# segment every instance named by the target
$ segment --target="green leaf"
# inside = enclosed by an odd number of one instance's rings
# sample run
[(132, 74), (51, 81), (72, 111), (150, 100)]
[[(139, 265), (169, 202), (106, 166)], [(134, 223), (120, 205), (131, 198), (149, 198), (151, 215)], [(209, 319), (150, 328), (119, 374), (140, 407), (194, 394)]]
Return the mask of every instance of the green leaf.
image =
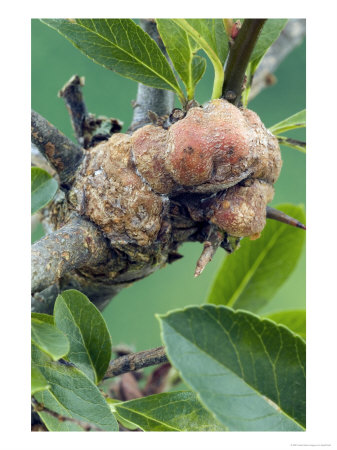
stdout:
[(49, 173), (42, 169), (35, 167), (31, 167), (31, 214), (33, 214), (48, 204), (53, 198), (58, 188), (58, 183)]
[(31, 337), (32, 341), (38, 348), (44, 352), (49, 356), (55, 361), (61, 358), (67, 354), (69, 350), (69, 343), (67, 337), (57, 328), (53, 325), (34, 318), (31, 318)]
[[(45, 407), (62, 415), (68, 417), (72, 417), (84, 422), (89, 423), (105, 431), (118, 431), (118, 425), (107, 403), (97, 387), (89, 378), (76, 368), (52, 362), (47, 362), (40, 364), (37, 363), (39, 369), (47, 380), (50, 386), (50, 390), (38, 393), (34, 396), (38, 402), (42, 403)], [(39, 414), (49, 430), (54, 431), (83, 430), (83, 428), (68, 421), (61, 422), (56, 419), (46, 412), (40, 412)]]
[(32, 319), (36, 319), (42, 322), (47, 323), (51, 325), (54, 325), (54, 317), (51, 315), (43, 313), (31, 313), (31, 317)]
[(183, 100), (184, 95), (167, 60), (153, 39), (130, 19), (44, 19), (43, 22), (63, 35), (76, 47), (95, 62), (123, 76), (152, 87), (171, 90), (175, 91), (180, 99)]
[(93, 381), (97, 384), (103, 377), (108, 367), (111, 357), (111, 350), (112, 344), (110, 335), (102, 315), (86, 296), (80, 292), (75, 290), (68, 290), (63, 292), (57, 297), (54, 308), (54, 319), (57, 327), (67, 335), (70, 343), (70, 347), (68, 359), (80, 369)]
[(305, 423), (305, 342), (286, 328), (266, 319), (261, 320), (257, 315), (244, 311), (235, 311), (225, 306), (205, 305), (197, 307), (191, 307), (169, 313), (160, 317), (163, 341), (166, 347), (168, 358), (180, 373), (182, 378), (197, 394), (201, 401), (215, 416), (219, 421), (231, 431), (299, 431), (304, 429)]
[(189, 100), (194, 97), (195, 87), (198, 82), (204, 73), (206, 68), (206, 59), (194, 54), (198, 47), (195, 44), (185, 31), (171, 19), (156, 19), (159, 32), (166, 48), (168, 54), (178, 74), (186, 87), (187, 95)]
[(124, 403), (120, 400), (119, 400), (111, 398), (106, 398), (106, 400), (110, 407), (116, 419), (123, 427), (133, 431), (134, 430), (139, 429), (138, 425), (133, 424), (133, 423), (128, 421), (120, 416), (117, 412), (115, 407), (116, 403)]
[(48, 389), (50, 387), (47, 381), (38, 368), (32, 362), (31, 371), (31, 395), (33, 395), (38, 392), (41, 391)]
[(282, 324), (286, 326), (293, 332), (299, 335), (305, 339), (306, 337), (306, 310), (290, 310), (288, 311), (282, 311), (273, 313), (265, 316), (271, 320), (279, 324)]
[(175, 23), (181, 27), (186, 33), (190, 35), (195, 42), (204, 50), (210, 59), (213, 65), (215, 73), (215, 76), (212, 95), (212, 99), (221, 97), (222, 93), (222, 87), (224, 79), (224, 73), (223, 68), (228, 52), (228, 37), (225, 31), (224, 24), (222, 19), (172, 19)]
[(253, 73), (254, 73), (259, 63), (266, 52), (273, 43), (279, 36), (282, 30), (285, 26), (287, 22), (287, 19), (268, 19), (265, 23), (263, 27), (261, 32), (251, 56), (250, 60), (254, 68)]
[[(293, 271), (301, 254), (305, 238), (305, 231), (273, 220), (268, 220), (259, 240), (242, 239), (239, 250), (226, 257), (214, 281), (207, 302), (227, 305), (236, 309), (240, 308), (256, 312), (267, 304)], [(304, 211), (302, 207), (284, 203), (276, 208), (304, 223), (305, 219)]]
[(184, 391), (177, 392), (163, 393), (125, 402), (115, 404), (114, 408), (122, 418), (136, 425), (144, 431), (225, 431), (227, 428), (222, 425), (202, 406), (194, 392)]
[(276, 124), (269, 128), (269, 130), (272, 134), (277, 135), (293, 129), (305, 127), (306, 125), (306, 111), (305, 109)]

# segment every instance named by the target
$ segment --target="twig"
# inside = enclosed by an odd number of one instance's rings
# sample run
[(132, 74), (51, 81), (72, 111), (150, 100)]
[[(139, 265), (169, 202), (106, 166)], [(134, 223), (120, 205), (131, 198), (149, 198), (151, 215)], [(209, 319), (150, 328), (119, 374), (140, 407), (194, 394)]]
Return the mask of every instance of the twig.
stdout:
[(84, 85), (84, 78), (74, 74), (71, 78), (59, 92), (59, 97), (63, 98), (67, 107), (75, 134), (77, 141), (83, 148), (87, 149), (96, 145), (103, 140), (108, 140), (111, 136), (113, 134), (121, 130), (123, 124), (118, 119), (101, 116), (96, 117), (95, 115), (87, 112), (82, 92), (82, 88)]
[(87, 115), (87, 110), (83, 98), (82, 90), (81, 89), (84, 85), (84, 78), (74, 74), (71, 78), (58, 93), (59, 97), (63, 98), (69, 113), (76, 138), (79, 144), (83, 146), (84, 142), (83, 135), (84, 137), (83, 126), (84, 122)]
[(230, 49), (228, 60), (225, 69), (225, 76), (222, 93), (223, 98), (237, 106), (240, 102), (244, 79), (249, 60), (258, 38), (266, 19), (245, 19), (243, 24), (233, 44)]
[(208, 238), (204, 243), (204, 247), (200, 257), (197, 262), (196, 269), (193, 277), (198, 277), (203, 271), (206, 266), (212, 259), (217, 249), (220, 245), (224, 238), (222, 233), (217, 230), (213, 229), (210, 234)]
[(46, 407), (41, 403), (36, 400), (36, 399), (32, 397), (31, 401), (34, 409), (37, 412), (43, 412), (48, 414), (62, 422), (67, 421), (72, 422), (78, 425), (86, 431), (91, 431), (89, 430), (98, 431), (105, 431), (100, 428), (87, 422), (79, 420), (75, 418), (62, 415), (53, 411)]
[(295, 219), (290, 216), (289, 216), (281, 211), (275, 209), (271, 207), (267, 206), (266, 213), (266, 217), (292, 226), (300, 228), (305, 230), (306, 226), (304, 225), (296, 219)]
[(124, 373), (138, 370), (146, 367), (163, 363), (168, 361), (165, 351), (165, 347), (159, 347), (153, 349), (130, 354), (120, 357), (116, 359), (111, 362), (107, 371), (104, 378), (111, 378), (120, 375)]
[[(134, 110), (132, 122), (129, 129), (132, 132), (141, 127), (151, 122), (148, 116), (148, 112), (151, 111), (155, 113), (159, 116), (164, 116), (170, 113), (174, 106), (174, 98), (175, 94), (171, 91), (149, 87), (139, 83), (138, 86), (137, 97), (134, 106)], [(166, 51), (157, 29), (155, 21), (152, 19), (141, 19), (140, 24), (143, 30), (149, 34), (151, 38), (155, 40), (166, 57), (168, 57)]]
[(56, 231), (47, 235), (32, 246), (32, 293), (38, 292), (52, 285), (62, 277), (66, 273), (86, 265), (94, 265), (104, 262), (110, 255), (110, 248), (105, 238), (91, 222), (81, 218), (74, 218), (63, 227)]
[(68, 188), (73, 180), (75, 172), (82, 160), (84, 155), (83, 149), (75, 144), (44, 118), (33, 110), (31, 116), (31, 138), (32, 142), (45, 157), (55, 169), (59, 175), (61, 184), (64, 188)]

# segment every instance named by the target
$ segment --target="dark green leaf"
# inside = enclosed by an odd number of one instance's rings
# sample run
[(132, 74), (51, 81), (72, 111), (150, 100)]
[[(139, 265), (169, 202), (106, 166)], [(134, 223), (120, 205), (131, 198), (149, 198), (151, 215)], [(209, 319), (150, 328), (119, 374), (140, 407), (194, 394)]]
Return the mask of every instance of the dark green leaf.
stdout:
[(258, 64), (266, 52), (272, 44), (279, 36), (282, 30), (285, 26), (287, 22), (287, 19), (268, 19), (265, 23), (263, 27), (260, 35), (257, 42), (250, 59), (254, 68), (253, 73), (254, 73)]
[(304, 127), (306, 126), (306, 111), (305, 109), (301, 111), (276, 124), (269, 128), (269, 130), (272, 134), (277, 135), (293, 129)]
[(285, 326), (279, 326), (267, 319), (262, 320), (254, 314), (243, 311), (236, 311), (224, 306), (205, 305), (200, 307), (191, 307), (173, 312), (160, 317), (163, 341), (170, 361), (179, 371), (183, 380), (196, 392), (201, 401), (216, 417), (219, 421), (231, 431), (301, 431), (305, 425), (305, 342), (299, 337), (292, 333)]
[(111, 349), (112, 345), (111, 338), (104, 319), (98, 310), (85, 295), (78, 291), (74, 290), (64, 291), (57, 297), (54, 308), (54, 317), (57, 327), (67, 335), (70, 343), (70, 350), (68, 355), (68, 359), (84, 372), (91, 380), (97, 383), (103, 378), (109, 364), (111, 357)]
[(35, 213), (40, 209), (47, 205), (53, 198), (58, 188), (58, 184), (56, 180), (48, 173), (44, 170), (36, 167), (31, 167), (31, 214)]
[(130, 19), (44, 19), (43, 22), (56, 30), (64, 36), (92, 60), (105, 67), (118, 73), (123, 76), (156, 88), (174, 90), (182, 100), (183, 94), (168, 62), (156, 43), (137, 25)]
[(178, 74), (186, 87), (188, 99), (192, 99), (194, 96), (195, 86), (201, 78), (206, 68), (206, 60), (198, 55), (194, 55), (196, 47), (193, 41), (182, 28), (171, 19), (157, 19), (158, 30), (164, 43), (169, 56)]
[(282, 311), (273, 313), (266, 316), (268, 318), (279, 324), (282, 324), (286, 326), (293, 332), (300, 335), (304, 340), (306, 337), (306, 310), (290, 310), (288, 311)]
[[(267, 223), (259, 239), (252, 241), (247, 238), (242, 241), (239, 249), (226, 257), (215, 279), (208, 297), (208, 303), (227, 305), (236, 309), (240, 308), (256, 312), (267, 304), (293, 271), (301, 254), (305, 238), (305, 231), (273, 220), (267, 220)], [(304, 223), (305, 219), (304, 211), (302, 207), (287, 204), (276, 207), (280, 210)]]
[(50, 387), (47, 381), (42, 374), (38, 368), (32, 363), (31, 370), (31, 395), (33, 395), (40, 391), (46, 390)]
[(123, 419), (135, 424), (144, 431), (225, 431), (227, 428), (222, 425), (202, 406), (194, 392), (184, 391), (177, 392), (165, 393), (153, 395), (143, 398), (115, 404), (114, 408)]
[[(59, 363), (45, 362), (38, 365), (39, 369), (47, 380), (50, 386), (50, 390), (38, 393), (34, 396), (38, 402), (43, 403), (45, 407), (62, 415), (68, 417), (72, 417), (84, 422), (89, 423), (105, 431), (118, 431), (118, 425), (107, 403), (97, 387), (80, 371), (74, 367), (70, 367)], [(83, 430), (81, 427), (68, 421), (61, 422), (56, 419), (46, 412), (38, 413), (49, 430), (54, 431)]]
[(223, 67), (228, 53), (228, 38), (224, 26), (223, 19), (172, 19), (175, 23), (181, 27), (186, 33), (190, 35), (195, 42), (204, 50), (210, 59), (214, 67), (215, 75), (212, 98), (219, 98), (222, 94), (222, 88), (224, 77)]
[(34, 318), (31, 318), (31, 337), (32, 341), (38, 348), (44, 352), (55, 361), (68, 354), (69, 349), (69, 343), (67, 337), (57, 328), (53, 325)]

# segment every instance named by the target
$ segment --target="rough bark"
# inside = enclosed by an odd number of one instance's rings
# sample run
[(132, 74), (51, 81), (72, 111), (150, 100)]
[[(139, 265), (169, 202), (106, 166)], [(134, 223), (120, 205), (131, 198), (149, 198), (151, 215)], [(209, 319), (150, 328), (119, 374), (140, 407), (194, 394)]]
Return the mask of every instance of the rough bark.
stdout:
[(55, 169), (59, 176), (62, 187), (68, 188), (73, 180), (75, 175), (76, 170), (81, 162), (84, 156), (82, 148), (76, 145), (43, 117), (34, 111), (31, 112), (31, 136), (32, 142)]

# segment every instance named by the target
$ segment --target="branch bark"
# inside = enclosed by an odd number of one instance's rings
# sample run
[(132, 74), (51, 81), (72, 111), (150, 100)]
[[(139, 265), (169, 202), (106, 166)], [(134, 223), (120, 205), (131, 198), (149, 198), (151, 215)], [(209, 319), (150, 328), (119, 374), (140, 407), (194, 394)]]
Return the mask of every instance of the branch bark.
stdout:
[(68, 189), (73, 180), (74, 175), (84, 156), (84, 152), (82, 148), (75, 144), (56, 128), (52, 125), (44, 118), (36, 112), (32, 110), (31, 117), (31, 138), (32, 142), (55, 169), (59, 176), (62, 187)]
[(127, 354), (116, 359), (111, 362), (107, 371), (104, 378), (110, 378), (129, 372), (138, 370), (147, 367), (154, 365), (160, 364), (168, 361), (165, 351), (165, 347), (156, 348), (136, 353)]
[[(139, 83), (138, 85), (137, 98), (134, 105), (134, 110), (132, 122), (128, 131), (132, 132), (145, 125), (151, 123), (151, 121), (148, 116), (148, 112), (151, 111), (155, 113), (159, 116), (164, 116), (170, 113), (174, 106), (174, 102), (175, 94), (171, 91), (149, 87)], [(166, 50), (160, 37), (154, 19), (141, 19), (140, 24), (143, 30), (147, 32), (157, 43), (164, 54), (168, 58)]]
[(104, 262), (110, 255), (111, 251), (108, 243), (101, 233), (93, 224), (86, 220), (78, 217), (74, 219), (58, 230), (49, 234), (32, 246), (32, 294), (41, 291), (54, 284), (65, 274), (85, 265), (95, 265)]

